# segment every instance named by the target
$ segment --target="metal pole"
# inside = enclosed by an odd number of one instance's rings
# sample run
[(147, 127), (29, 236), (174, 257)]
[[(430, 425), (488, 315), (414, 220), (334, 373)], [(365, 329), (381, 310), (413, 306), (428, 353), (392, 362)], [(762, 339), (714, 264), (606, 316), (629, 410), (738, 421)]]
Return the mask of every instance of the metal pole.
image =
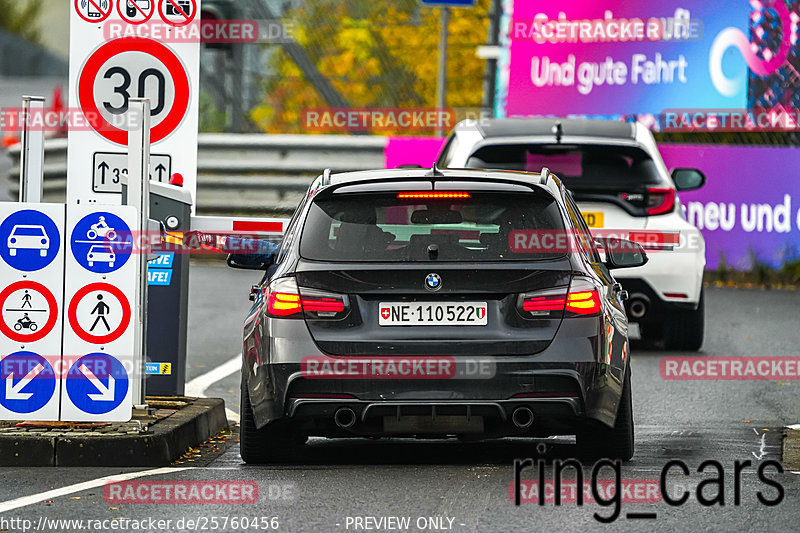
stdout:
[[(450, 8), (445, 6), (440, 8), (440, 20), (441, 26), (440, 31), (439, 54), (438, 84), (437, 89), (437, 105), (439, 112), (446, 108), (447, 60), (447, 48), (448, 26), (450, 15)], [(440, 126), (436, 130), (436, 135), (440, 137), (445, 133)]]
[(42, 202), (43, 180), (44, 133), (44, 127), (31, 129), (31, 119), (32, 113), (39, 113), (40, 118), (43, 112), (45, 97), (23, 96), (21, 124), (20, 178), (19, 202), (38, 203)]
[[(484, 111), (489, 117), (494, 116), (495, 96), (497, 77), (497, 72), (498, 60), (490, 58), (486, 60), (486, 79), (484, 85)], [(499, 46), (500, 42), (500, 26), (503, 9), (502, 0), (492, 0), (492, 4), (490, 8), (490, 22), (488, 44), (490, 46)]]
[[(149, 230), (150, 183), (149, 179), (151, 107), (149, 99), (131, 99), (128, 117), (129, 130), (128, 141), (128, 205), (136, 207), (139, 218), (136, 230), (139, 232), (140, 242), (147, 242), (140, 237)], [(147, 312), (147, 259), (149, 250), (141, 250), (137, 257), (138, 261), (137, 280), (135, 298), (136, 304), (134, 354), (134, 372), (138, 371), (139, 375), (134, 375), (132, 381), (132, 401), (135, 409), (145, 408), (145, 359)]]

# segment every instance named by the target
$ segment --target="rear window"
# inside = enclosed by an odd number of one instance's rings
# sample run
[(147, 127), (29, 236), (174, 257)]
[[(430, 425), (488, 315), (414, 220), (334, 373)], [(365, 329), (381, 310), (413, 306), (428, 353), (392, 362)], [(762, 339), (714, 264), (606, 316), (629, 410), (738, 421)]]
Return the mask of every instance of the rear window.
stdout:
[(625, 147), (602, 145), (519, 144), (486, 146), (480, 149), (469, 158), (467, 164), (467, 168), (484, 168), (533, 171), (538, 172), (544, 167), (548, 168), (564, 181), (565, 185), (572, 190), (626, 190), (633, 186), (658, 185), (661, 181), (654, 162), (645, 151), (635, 147)]
[(560, 258), (564, 253), (513, 253), (509, 246), (509, 235), (516, 230), (564, 230), (564, 225), (555, 199), (547, 194), (471, 192), (469, 199), (402, 199), (394, 192), (377, 194), (349, 194), (319, 199), (312, 204), (303, 231), (300, 247), (301, 257), (312, 260), (358, 262), (393, 261), (521, 261)]

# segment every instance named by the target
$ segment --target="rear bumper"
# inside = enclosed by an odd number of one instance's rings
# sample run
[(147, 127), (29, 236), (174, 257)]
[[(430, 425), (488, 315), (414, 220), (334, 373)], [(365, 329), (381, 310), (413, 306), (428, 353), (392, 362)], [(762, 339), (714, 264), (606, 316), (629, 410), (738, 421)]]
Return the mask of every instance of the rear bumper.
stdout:
[[(687, 244), (683, 244), (674, 250), (657, 250), (647, 251), (649, 260), (644, 266), (632, 268), (615, 270), (614, 276), (630, 294), (634, 288), (628, 288), (629, 284), (642, 282), (647, 286), (647, 292), (660, 302), (665, 309), (669, 309), (672, 304), (678, 305), (677, 309), (688, 304), (691, 308), (696, 308), (699, 302), (702, 287), (705, 264), (705, 257), (704, 248), (693, 247)], [(691, 236), (694, 232), (688, 232)]]
[[(661, 324), (677, 313), (696, 309), (700, 300), (693, 301), (670, 299), (663, 298), (659, 292), (654, 289), (648, 280), (638, 278), (624, 279), (619, 280), (623, 287), (629, 294), (629, 298), (625, 303), (626, 312), (630, 322), (646, 323), (657, 323)], [(646, 302), (646, 312), (643, 318), (635, 315), (630, 307), (637, 301)]]
[[(387, 349), (372, 356), (334, 356), (320, 351), (303, 320), (267, 320), (252, 328), (245, 325), (243, 379), (250, 399), (256, 426), (260, 428), (277, 421), (289, 421), (307, 435), (333, 437), (361, 435), (368, 436), (398, 436), (397, 431), (387, 431), (387, 417), (406, 419), (410, 416), (424, 424), (445, 416), (466, 420), (481, 416), (483, 424), (481, 436), (501, 436), (570, 434), (586, 423), (614, 425), (628, 362), (626, 356), (606, 358), (603, 321), (596, 316), (564, 320), (548, 347), (538, 353), (526, 355), (476, 356), (457, 353), (452, 344), (441, 343), (442, 349), (452, 349), (452, 355), (428, 356), (449, 360), (457, 370), (471, 367), (472, 371), (404, 376), (394, 375), (313, 374), (309, 370), (309, 361), (323, 359), (342, 364), (365, 359), (373, 361), (402, 360), (408, 356), (394, 355)], [(534, 423), (523, 432), (512, 423), (512, 413), (520, 407), (528, 407), (533, 414)], [(352, 408), (357, 421), (345, 431), (334, 423), (334, 413), (341, 408)], [(458, 431), (443, 431), (446, 435), (462, 434)]]
[[(308, 435), (335, 437), (359, 435), (370, 436), (398, 435), (384, 429), (385, 417), (462, 417), (466, 420), (481, 416), (484, 424), (483, 436), (494, 436), (574, 434), (576, 429), (589, 421), (613, 426), (621, 393), (626, 361), (609, 364), (598, 362), (599, 337), (569, 337), (569, 331), (561, 331), (549, 348), (535, 355), (474, 358), (457, 356), (450, 358), (461, 364), (468, 360), (483, 365), (485, 371), (465, 377), (458, 376), (447, 379), (385, 379), (327, 378), (313, 377), (303, 370), (302, 362), (269, 363), (258, 365), (246, 358), (243, 366), (256, 424), (259, 428), (278, 420), (290, 420)], [(532, 411), (535, 422), (523, 432), (512, 423), (512, 414), (518, 407), (527, 407)], [(347, 406), (355, 412), (357, 423), (346, 431), (334, 424), (334, 412)], [(271, 339), (273, 348), (282, 344), (279, 339)], [(331, 360), (347, 360), (347, 357), (330, 357)]]

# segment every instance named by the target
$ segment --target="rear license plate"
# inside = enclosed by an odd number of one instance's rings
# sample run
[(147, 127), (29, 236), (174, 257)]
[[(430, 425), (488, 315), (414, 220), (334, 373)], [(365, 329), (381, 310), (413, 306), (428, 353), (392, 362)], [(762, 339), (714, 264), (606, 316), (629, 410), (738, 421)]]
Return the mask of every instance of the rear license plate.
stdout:
[(583, 217), (588, 227), (593, 228), (604, 228), (604, 212), (584, 212)]
[(463, 433), (479, 434), (484, 432), (484, 421), (482, 416), (473, 416), (469, 418), (465, 416), (438, 416), (434, 418), (430, 416), (385, 416), (384, 421), (384, 431), (388, 433), (404, 433), (408, 434), (419, 433), (432, 433), (436, 434), (449, 433)]
[(379, 326), (403, 326), (410, 325), (433, 326), (480, 326), (487, 325), (487, 302), (436, 303), (424, 302), (401, 303), (397, 302), (381, 302), (379, 306)]

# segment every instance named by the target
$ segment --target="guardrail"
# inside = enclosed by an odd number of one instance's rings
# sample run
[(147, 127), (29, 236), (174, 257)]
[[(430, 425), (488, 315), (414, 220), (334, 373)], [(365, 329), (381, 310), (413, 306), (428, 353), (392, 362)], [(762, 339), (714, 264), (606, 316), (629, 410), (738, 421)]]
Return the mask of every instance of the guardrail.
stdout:
[[(386, 137), (321, 135), (280, 135), (200, 134), (198, 144), (198, 172), (197, 213), (207, 215), (255, 214), (261, 216), (271, 214), (284, 215), (292, 212), (313, 180), (325, 167), (340, 171), (366, 170), (385, 167)], [(67, 164), (67, 139), (53, 139), (45, 142), (44, 175), (44, 202), (65, 202)], [(12, 196), (17, 196), (19, 185), (19, 145), (8, 149), (13, 165), (8, 177)]]

